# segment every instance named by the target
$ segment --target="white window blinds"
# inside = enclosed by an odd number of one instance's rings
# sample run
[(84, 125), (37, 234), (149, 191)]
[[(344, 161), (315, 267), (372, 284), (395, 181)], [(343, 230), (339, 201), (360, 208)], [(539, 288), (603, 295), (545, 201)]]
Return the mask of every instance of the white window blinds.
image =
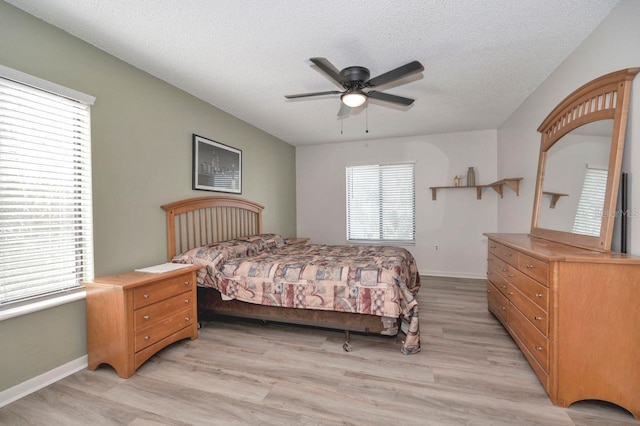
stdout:
[(0, 77), (0, 305), (15, 301), (58, 292), (79, 286), (80, 281), (93, 278), (93, 247), (90, 134), (90, 108), (87, 104)]
[(415, 241), (415, 192), (414, 163), (408, 164), (397, 164), (354, 166), (346, 168), (347, 218), (347, 239), (351, 241), (379, 241), (405, 243)]
[(573, 232), (579, 234), (593, 236), (600, 236), (600, 232), (602, 220), (603, 209), (606, 191), (607, 177), (607, 170), (603, 169), (587, 168), (582, 190), (579, 201), (573, 227)]

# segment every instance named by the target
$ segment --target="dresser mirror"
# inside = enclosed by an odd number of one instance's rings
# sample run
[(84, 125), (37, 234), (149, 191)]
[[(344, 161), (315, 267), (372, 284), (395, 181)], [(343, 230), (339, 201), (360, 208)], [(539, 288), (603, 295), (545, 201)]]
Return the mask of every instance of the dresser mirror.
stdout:
[(610, 251), (620, 176), (631, 82), (640, 69), (634, 68), (611, 73), (589, 82), (572, 93), (555, 108), (537, 129), (542, 135), (531, 231), (533, 236), (574, 246), (603, 251)]

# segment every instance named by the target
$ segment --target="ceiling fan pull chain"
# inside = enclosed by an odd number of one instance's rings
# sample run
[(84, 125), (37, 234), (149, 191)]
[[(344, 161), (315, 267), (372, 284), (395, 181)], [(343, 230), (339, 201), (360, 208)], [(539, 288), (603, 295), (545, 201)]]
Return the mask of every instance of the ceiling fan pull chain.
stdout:
[(340, 117), (341, 130), (341, 134), (343, 134), (343, 117)]
[(368, 105), (366, 105), (365, 108), (366, 124), (366, 131), (365, 133), (369, 134), (368, 123)]

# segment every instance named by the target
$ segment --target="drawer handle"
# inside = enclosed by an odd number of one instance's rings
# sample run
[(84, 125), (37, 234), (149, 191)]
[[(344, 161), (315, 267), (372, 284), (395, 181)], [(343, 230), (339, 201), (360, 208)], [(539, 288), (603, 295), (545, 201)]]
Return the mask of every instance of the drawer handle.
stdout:
[(541, 351), (544, 349), (540, 346), (536, 346), (535, 348), (537, 351)]
[(538, 316), (536, 316), (534, 317), (536, 321), (541, 321), (542, 319), (542, 317)]
[(530, 269), (534, 268), (534, 266), (530, 264), (526, 264), (526, 268)]
[(501, 271), (503, 272), (507, 272), (507, 269), (506, 268), (502, 268)]
[(150, 318), (149, 315), (145, 315), (142, 317), (146, 320), (148, 320)]
[(494, 249), (498, 246), (493, 245), (489, 247), (492, 249)]
[(506, 285), (502, 285), (501, 288), (506, 289), (507, 288)]
[(515, 293), (511, 292), (508, 292), (508, 295), (512, 295)]
[(512, 255), (512, 253), (505, 253), (504, 255), (507, 257), (511, 257)]
[(185, 317), (185, 321), (190, 321), (190, 317)]
[(191, 283), (189, 281), (185, 281), (184, 284), (185, 285), (187, 286)]
[(504, 306), (500, 308), (502, 309), (500, 310), (506, 311), (507, 308)]
[(487, 289), (487, 293), (491, 293), (491, 290), (489, 289)]
[(142, 296), (146, 299), (149, 299), (150, 295), (149, 294), (145, 294)]
[(144, 338), (147, 342), (148, 341), (150, 340), (150, 336), (144, 336)]
[(191, 301), (188, 299), (186, 299), (184, 300), (185, 304), (187, 304)]
[(508, 277), (511, 278), (515, 275), (512, 274), (508, 274)]
[(541, 298), (544, 296), (540, 293), (535, 293), (535, 295), (537, 298)]

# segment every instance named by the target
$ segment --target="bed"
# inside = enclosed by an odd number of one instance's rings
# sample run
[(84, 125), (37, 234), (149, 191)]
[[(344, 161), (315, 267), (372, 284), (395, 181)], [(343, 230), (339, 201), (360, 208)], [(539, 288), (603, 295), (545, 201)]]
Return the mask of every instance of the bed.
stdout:
[(418, 306), (415, 296), (419, 288), (419, 278), (414, 257), (406, 250), (399, 247), (375, 245), (351, 245), (335, 246), (312, 244), (291, 244), (280, 235), (262, 233), (262, 205), (236, 197), (211, 196), (187, 199), (161, 206), (166, 213), (167, 255), (170, 262), (199, 264), (204, 266), (198, 273), (198, 308), (201, 318), (211, 314), (307, 325), (344, 330), (348, 339), (343, 348), (350, 351), (349, 332), (353, 331), (394, 336), (401, 332), (405, 334), (401, 353), (412, 354), (420, 351)]

